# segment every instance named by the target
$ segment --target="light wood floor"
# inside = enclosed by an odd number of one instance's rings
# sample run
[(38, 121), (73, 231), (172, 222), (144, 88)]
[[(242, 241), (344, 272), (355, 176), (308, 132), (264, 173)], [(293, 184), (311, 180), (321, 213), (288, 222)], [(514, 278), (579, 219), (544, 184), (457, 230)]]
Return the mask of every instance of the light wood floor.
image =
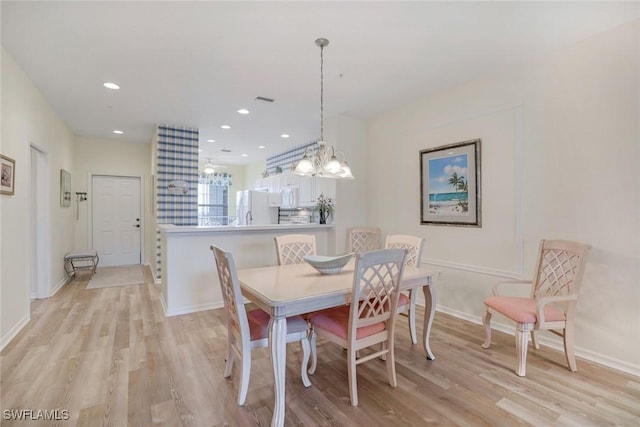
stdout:
[[(48, 425), (71, 426), (269, 426), (273, 402), (272, 377), (267, 350), (254, 351), (249, 393), (245, 407), (236, 406), (238, 378), (223, 379), (226, 333), (222, 309), (168, 318), (163, 316), (158, 289), (146, 272), (147, 285), (85, 290), (87, 276), (78, 276), (50, 299), (32, 301), (32, 320), (1, 353), (1, 388), (2, 426)], [(558, 425), (575, 426), (640, 426), (640, 379), (579, 359), (577, 374), (567, 370), (562, 353), (546, 348), (530, 351), (526, 379), (514, 375), (515, 351), (513, 336), (495, 332), (493, 348), (482, 350), (483, 332), (482, 327), (437, 312), (432, 335), (432, 347), (438, 359), (428, 362), (421, 347), (410, 345), (405, 317), (401, 317), (396, 342), (398, 388), (388, 386), (384, 364), (377, 359), (358, 366), (359, 407), (350, 407), (344, 350), (320, 340), (318, 368), (311, 387), (305, 390), (299, 378), (300, 347), (288, 345), (286, 426), (401, 426), (450, 425), (467, 426)], [(68, 410), (71, 419), (54, 423), (4, 420), (5, 409)]]

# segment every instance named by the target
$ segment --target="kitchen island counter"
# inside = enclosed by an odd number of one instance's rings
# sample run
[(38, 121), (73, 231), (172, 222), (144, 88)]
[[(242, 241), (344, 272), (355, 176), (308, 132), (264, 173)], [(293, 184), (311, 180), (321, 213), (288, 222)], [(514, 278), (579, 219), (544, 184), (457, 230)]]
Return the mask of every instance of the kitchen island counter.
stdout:
[(237, 268), (263, 267), (278, 264), (274, 237), (285, 234), (313, 234), (316, 238), (317, 254), (322, 255), (335, 255), (327, 248), (335, 246), (335, 226), (331, 224), (273, 224), (267, 225), (232, 226), (191, 226), (157, 225), (161, 237), (160, 282), (162, 294), (161, 301), (166, 315), (170, 316), (223, 307), (223, 302), (213, 255), (209, 246), (214, 245), (232, 253)]
[(231, 225), (227, 226), (178, 226), (167, 224), (157, 226), (162, 233), (233, 233), (238, 232), (267, 231), (288, 232), (297, 230), (301, 232), (305, 233), (311, 230), (326, 229), (330, 229), (334, 228), (334, 224), (319, 224), (315, 223), (307, 224), (301, 224), (290, 223), (286, 224), (246, 225), (235, 226)]

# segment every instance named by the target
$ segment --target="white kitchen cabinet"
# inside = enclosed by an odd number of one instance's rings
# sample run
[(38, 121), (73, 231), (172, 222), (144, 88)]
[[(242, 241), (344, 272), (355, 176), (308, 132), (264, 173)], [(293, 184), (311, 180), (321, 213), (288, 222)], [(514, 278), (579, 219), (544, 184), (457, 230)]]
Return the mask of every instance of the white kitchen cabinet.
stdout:
[(299, 206), (315, 206), (320, 195), (323, 194), (327, 198), (329, 197), (335, 200), (336, 188), (335, 179), (318, 177), (301, 177), (299, 185)]
[[(335, 198), (336, 190), (335, 179), (318, 177), (305, 177), (287, 173), (288, 174), (278, 174), (256, 180), (255, 190), (268, 191), (272, 193), (281, 193), (283, 189), (292, 188), (296, 188), (298, 195), (298, 206), (303, 207), (312, 207), (316, 205), (318, 197), (322, 194), (326, 197)], [(281, 200), (276, 202), (274, 198), (273, 203), (270, 200), (270, 206), (280, 206)]]

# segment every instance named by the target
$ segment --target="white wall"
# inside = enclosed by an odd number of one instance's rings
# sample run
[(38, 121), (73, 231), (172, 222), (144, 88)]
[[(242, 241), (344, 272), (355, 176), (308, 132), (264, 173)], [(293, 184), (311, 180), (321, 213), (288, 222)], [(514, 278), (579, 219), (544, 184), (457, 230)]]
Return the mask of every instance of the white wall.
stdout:
[(15, 192), (14, 196), (0, 195), (0, 239), (1, 243), (0, 258), (0, 348), (4, 347), (30, 318), (30, 279), (29, 274), (31, 270), (29, 205), (30, 187), (30, 144), (35, 144), (46, 153), (46, 158), (50, 198), (46, 208), (51, 232), (50, 241), (50, 293), (65, 282), (63, 263), (64, 254), (73, 248), (74, 240), (74, 209), (60, 207), (59, 189), (60, 169), (65, 169), (75, 175), (73, 160), (73, 135), (38, 90), (6, 51), (2, 48), (1, 81), (1, 138), (0, 152), (16, 160)]
[[(152, 217), (153, 211), (151, 204), (152, 200), (151, 159), (151, 144), (143, 144), (127, 142), (125, 137), (123, 141), (77, 138), (74, 147), (76, 173), (72, 175), (74, 197), (72, 197), (72, 207), (74, 212), (75, 228), (75, 248), (79, 249), (92, 247), (90, 239), (91, 220), (89, 216), (92, 201), (91, 180), (91, 175), (106, 175), (140, 177), (141, 182), (143, 241), (143, 263), (154, 265), (155, 237), (150, 239), (150, 229), (155, 234), (155, 223)], [(76, 191), (87, 193), (87, 202), (80, 202), (79, 218), (75, 220), (76, 207), (75, 196)]]
[[(640, 340), (640, 233), (639, 180), (637, 175), (639, 131), (640, 21), (629, 24), (498, 73), (434, 95), (370, 121), (367, 127), (367, 163), (366, 208), (368, 224), (380, 224), (384, 233), (405, 233), (419, 235), (427, 239), (423, 258), (441, 278), (437, 281), (439, 309), (479, 322), (483, 309), (482, 299), (490, 294), (491, 285), (502, 277), (531, 277), (540, 238), (558, 238), (582, 241), (592, 245), (578, 308), (575, 347), (578, 354), (640, 375), (640, 354), (635, 347)], [(419, 150), (481, 137), (482, 143), (482, 228), (420, 226)], [(555, 337), (547, 342), (560, 345)]]

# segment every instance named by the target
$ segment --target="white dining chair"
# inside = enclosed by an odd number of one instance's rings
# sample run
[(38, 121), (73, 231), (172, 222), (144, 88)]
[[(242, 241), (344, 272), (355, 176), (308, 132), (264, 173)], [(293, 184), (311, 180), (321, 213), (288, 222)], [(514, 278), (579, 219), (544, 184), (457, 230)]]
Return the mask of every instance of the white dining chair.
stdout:
[(275, 237), (275, 242), (277, 254), (278, 264), (279, 265), (297, 264), (305, 262), (303, 257), (307, 255), (316, 255), (316, 240), (315, 235), (299, 234), (288, 234)]
[[(540, 349), (536, 334), (539, 330), (547, 330), (563, 338), (565, 356), (569, 369), (573, 372), (577, 371), (574, 349), (574, 334), (577, 302), (586, 264), (586, 256), (591, 247), (584, 243), (560, 240), (542, 240), (539, 245), (538, 258), (533, 280), (503, 281), (493, 286), (493, 296), (484, 299), (485, 311), (483, 322), (485, 329), (485, 340), (481, 347), (488, 349), (491, 344), (491, 313), (496, 312), (515, 322), (515, 343), (517, 355), (517, 365), (516, 374), (522, 377), (526, 376), (526, 363), (529, 335), (535, 348)], [(501, 294), (499, 290), (508, 285), (529, 286), (530, 297), (523, 297)]]
[[(404, 269), (405, 249), (385, 249), (357, 255), (350, 304), (313, 313), (309, 318), (313, 333), (311, 341), (312, 363), (309, 373), (313, 374), (317, 368), (316, 334), (346, 349), (348, 361), (349, 394), (352, 406), (358, 406), (356, 366), (364, 362), (384, 356), (389, 383), (393, 387), (397, 386), (394, 352), (394, 340), (396, 313), (399, 294), (399, 286)], [(361, 356), (359, 350), (380, 344), (380, 349)]]
[(380, 229), (375, 227), (354, 227), (348, 229), (347, 236), (347, 252), (352, 252), (356, 254), (380, 249)]
[[(232, 254), (214, 245), (209, 248), (213, 251), (226, 312), (228, 335), (228, 347), (224, 373), (224, 378), (230, 378), (236, 357), (239, 358), (240, 368), (240, 385), (238, 393), (238, 406), (244, 405), (247, 396), (251, 366), (251, 351), (255, 348), (269, 347), (268, 328), (270, 317), (268, 313), (259, 308), (247, 311), (244, 304)], [(286, 343), (299, 341), (302, 348), (303, 358), (301, 366), (301, 374), (303, 383), (305, 387), (311, 386), (307, 371), (310, 354), (310, 343), (308, 338), (309, 326), (307, 322), (299, 316), (287, 317), (287, 330)]]
[[(419, 237), (407, 235), (387, 235), (385, 242), (385, 248), (399, 248), (408, 250), (405, 260), (406, 265), (420, 267), (420, 262), (424, 239)], [(407, 296), (404, 292), (399, 296), (398, 313), (406, 314), (408, 318), (410, 337), (413, 344), (417, 344), (417, 336), (415, 319), (416, 297), (417, 295), (415, 290), (409, 290)]]

